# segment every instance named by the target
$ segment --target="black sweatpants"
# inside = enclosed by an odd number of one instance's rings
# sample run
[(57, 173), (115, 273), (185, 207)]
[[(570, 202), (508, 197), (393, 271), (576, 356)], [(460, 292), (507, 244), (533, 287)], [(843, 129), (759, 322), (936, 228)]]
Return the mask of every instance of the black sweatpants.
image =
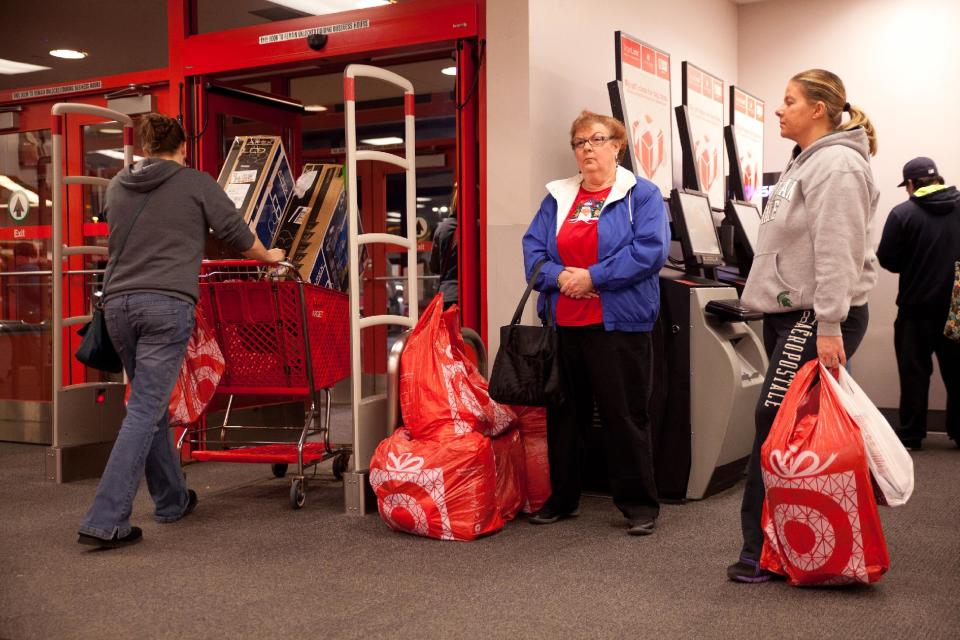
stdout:
[(919, 440), (926, 437), (929, 387), (930, 378), (933, 370), (932, 355), (936, 354), (941, 374), (947, 391), (946, 426), (949, 437), (960, 443), (960, 344), (947, 339), (943, 333), (946, 313), (901, 307), (895, 322), (895, 346), (900, 382), (900, 428), (897, 435), (903, 440)]
[(561, 512), (571, 512), (577, 508), (581, 492), (581, 449), (583, 434), (591, 425), (595, 398), (601, 420), (608, 467), (614, 502), (627, 519), (658, 517), (659, 505), (654, 478), (650, 422), (648, 408), (652, 386), (652, 338), (649, 332), (605, 331), (600, 325), (592, 327), (558, 327), (559, 351), (565, 398), (562, 404), (548, 408), (548, 452), (552, 490), (549, 506)]
[[(740, 557), (759, 560), (763, 542), (761, 519), (765, 490), (761, 472), (760, 449), (767, 437), (785, 395), (797, 371), (804, 363), (817, 358), (816, 321), (814, 310), (802, 310), (786, 313), (765, 315), (763, 322), (763, 341), (769, 364), (755, 413), (756, 436), (748, 465), (747, 476), (741, 507), (741, 524), (744, 542)], [(867, 305), (850, 308), (846, 321), (841, 326), (845, 352), (848, 359), (854, 354), (865, 334), (869, 317)]]

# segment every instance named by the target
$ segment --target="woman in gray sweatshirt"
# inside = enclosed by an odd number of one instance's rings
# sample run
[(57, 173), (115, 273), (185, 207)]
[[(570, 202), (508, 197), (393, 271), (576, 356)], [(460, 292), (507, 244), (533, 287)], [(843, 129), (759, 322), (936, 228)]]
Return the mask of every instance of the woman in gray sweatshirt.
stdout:
[(759, 452), (798, 367), (817, 357), (828, 368), (843, 366), (858, 347), (866, 331), (868, 319), (867, 296), (877, 280), (876, 258), (868, 235), (879, 197), (869, 164), (869, 156), (876, 153), (876, 133), (864, 112), (847, 102), (845, 87), (839, 77), (829, 71), (813, 69), (796, 74), (788, 83), (783, 103), (777, 111), (781, 136), (798, 143), (763, 212), (756, 255), (742, 297), (744, 305), (764, 313), (763, 336), (769, 364), (756, 411), (756, 436), (741, 508), (741, 522), (744, 541), (739, 560), (727, 569), (731, 580), (752, 583), (768, 581), (772, 575), (758, 567), (763, 540), (761, 521), (764, 493)]
[(267, 250), (250, 230), (227, 195), (210, 175), (185, 167), (186, 138), (177, 120), (155, 113), (142, 116), (139, 131), (146, 159), (122, 170), (107, 188), (106, 206), (109, 229), (109, 260), (104, 280), (105, 315), (109, 336), (119, 355), (132, 387), (126, 413), (92, 505), (80, 525), (78, 543), (98, 547), (119, 547), (140, 541), (143, 532), (128, 522), (141, 477), (145, 475), (155, 507), (154, 518), (160, 522), (174, 522), (190, 512), (197, 503), (196, 493), (188, 489), (170, 438), (167, 415), (169, 402), (194, 324), (194, 308), (198, 295), (198, 276), (205, 240), (210, 227), (223, 242), (249, 258), (276, 263), (285, 257), (280, 249)]

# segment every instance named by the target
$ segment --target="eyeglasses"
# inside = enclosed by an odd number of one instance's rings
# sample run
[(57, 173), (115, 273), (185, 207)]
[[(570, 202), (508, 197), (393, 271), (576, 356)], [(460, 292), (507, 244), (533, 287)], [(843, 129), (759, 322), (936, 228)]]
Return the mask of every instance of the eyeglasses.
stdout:
[(583, 150), (585, 146), (588, 142), (593, 149), (604, 144), (606, 141), (611, 139), (611, 137), (600, 134), (595, 134), (588, 139), (584, 138), (576, 138), (572, 140), (571, 147), (576, 150)]

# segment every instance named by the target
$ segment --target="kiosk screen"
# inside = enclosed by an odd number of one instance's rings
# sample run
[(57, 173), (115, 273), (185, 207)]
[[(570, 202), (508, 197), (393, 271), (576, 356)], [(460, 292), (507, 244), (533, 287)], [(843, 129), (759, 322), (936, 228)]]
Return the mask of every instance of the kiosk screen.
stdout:
[(691, 250), (705, 264), (720, 264), (722, 254), (708, 198), (702, 194), (679, 192), (680, 203)]
[(729, 204), (736, 220), (735, 224), (737, 224), (742, 233), (742, 240), (745, 242), (751, 253), (755, 255), (757, 247), (760, 224), (760, 215), (754, 204), (744, 202), (730, 201)]

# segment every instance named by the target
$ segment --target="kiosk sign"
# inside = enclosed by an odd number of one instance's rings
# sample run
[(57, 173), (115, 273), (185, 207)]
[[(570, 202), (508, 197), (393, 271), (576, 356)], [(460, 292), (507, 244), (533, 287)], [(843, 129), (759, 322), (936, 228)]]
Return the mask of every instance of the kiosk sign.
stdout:
[(763, 101), (733, 85), (731, 89), (731, 122), (734, 126), (734, 134), (740, 159), (744, 196), (746, 200), (756, 205), (762, 211), (763, 140), (764, 112), (765, 107)]
[(712, 208), (722, 209), (726, 194), (725, 183), (725, 156), (723, 152), (724, 101), (723, 80), (710, 74), (690, 63), (685, 61), (682, 68), (683, 74), (683, 104), (687, 106), (690, 130), (693, 146), (693, 158), (702, 191), (708, 194)]
[(616, 70), (622, 110), (622, 118), (626, 128), (631, 163), (635, 174), (651, 181), (659, 187), (663, 196), (667, 198), (673, 186), (671, 109), (671, 75), (669, 54), (644, 43), (617, 30), (616, 35)]
[(26, 219), (30, 206), (28, 196), (24, 191), (19, 190), (13, 192), (8, 202), (8, 211), (10, 216), (15, 222), (20, 223)]

